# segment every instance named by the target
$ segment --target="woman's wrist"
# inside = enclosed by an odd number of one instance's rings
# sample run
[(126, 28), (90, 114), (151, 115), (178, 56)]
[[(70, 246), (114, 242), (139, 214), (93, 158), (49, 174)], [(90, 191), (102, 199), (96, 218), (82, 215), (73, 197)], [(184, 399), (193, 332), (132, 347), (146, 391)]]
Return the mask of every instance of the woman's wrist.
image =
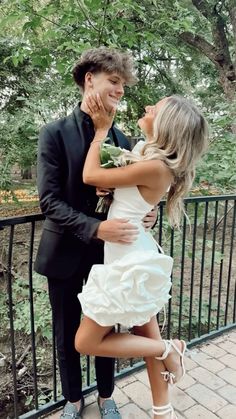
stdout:
[(101, 136), (105, 137), (104, 136), (106, 137), (108, 133), (109, 130), (104, 128), (99, 128), (95, 130), (95, 134), (96, 138), (98, 135), (99, 137)]
[(102, 144), (103, 140), (94, 140), (90, 143), (90, 147), (92, 144), (99, 143), (97, 144)]
[(107, 137), (108, 131), (106, 130), (97, 130), (95, 133), (95, 134), (94, 138), (92, 142), (99, 142), (99, 141), (101, 142)]

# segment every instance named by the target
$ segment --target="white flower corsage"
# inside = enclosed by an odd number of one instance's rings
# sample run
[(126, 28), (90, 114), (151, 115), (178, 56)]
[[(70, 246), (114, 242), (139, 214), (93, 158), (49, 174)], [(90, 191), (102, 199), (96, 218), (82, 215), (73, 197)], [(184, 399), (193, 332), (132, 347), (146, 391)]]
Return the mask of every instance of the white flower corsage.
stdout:
[[(100, 157), (101, 167), (106, 168), (111, 168), (124, 166), (130, 163), (128, 159), (128, 155), (129, 151), (120, 147), (112, 145), (107, 142), (110, 138), (106, 138), (102, 143), (100, 149)], [(111, 192), (107, 195), (99, 198), (96, 209), (96, 212), (102, 213), (106, 213), (108, 210), (113, 198), (113, 193)]]

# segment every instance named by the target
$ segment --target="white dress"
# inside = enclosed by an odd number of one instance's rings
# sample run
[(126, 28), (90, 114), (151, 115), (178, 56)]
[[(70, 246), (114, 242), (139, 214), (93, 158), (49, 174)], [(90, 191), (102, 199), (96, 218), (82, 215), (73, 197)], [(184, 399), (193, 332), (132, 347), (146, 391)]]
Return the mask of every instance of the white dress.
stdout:
[(115, 188), (114, 198), (109, 210), (108, 219), (119, 218), (126, 218), (132, 223), (138, 226), (139, 232), (137, 240), (131, 244), (121, 244), (105, 242), (104, 255), (104, 265), (94, 265), (91, 270), (86, 284), (78, 296), (84, 314), (102, 326), (112, 326), (118, 323), (130, 328), (135, 325), (142, 325), (146, 323), (161, 310), (170, 297), (169, 293), (171, 286), (171, 274), (173, 262), (171, 257), (160, 253), (158, 246), (150, 232), (145, 231), (142, 222), (143, 217), (154, 207), (146, 202), (140, 193), (138, 187)]

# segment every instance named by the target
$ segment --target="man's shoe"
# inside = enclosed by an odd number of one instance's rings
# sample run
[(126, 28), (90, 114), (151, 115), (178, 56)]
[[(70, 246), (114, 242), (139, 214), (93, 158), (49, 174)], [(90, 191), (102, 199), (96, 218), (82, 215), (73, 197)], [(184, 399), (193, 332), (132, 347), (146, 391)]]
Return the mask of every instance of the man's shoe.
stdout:
[(81, 400), (81, 404), (79, 409), (77, 409), (77, 408), (73, 403), (67, 402), (60, 417), (60, 419), (82, 419), (82, 416), (81, 416), (84, 406), (84, 399), (82, 396)]
[(102, 419), (122, 419), (114, 400), (112, 399), (105, 400), (102, 404), (102, 407), (99, 402), (99, 397), (98, 400), (97, 400), (101, 416)]

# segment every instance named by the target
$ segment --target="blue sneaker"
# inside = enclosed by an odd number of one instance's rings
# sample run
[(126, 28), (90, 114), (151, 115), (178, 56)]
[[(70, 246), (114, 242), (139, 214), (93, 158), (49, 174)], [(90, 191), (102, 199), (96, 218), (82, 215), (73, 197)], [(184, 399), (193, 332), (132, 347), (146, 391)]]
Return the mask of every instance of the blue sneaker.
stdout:
[(72, 403), (68, 402), (65, 405), (62, 414), (60, 415), (60, 419), (82, 419), (82, 417), (81, 415), (84, 408), (84, 399), (82, 396), (81, 401), (81, 405), (79, 409)]
[(99, 402), (99, 397), (97, 400), (101, 416), (101, 419), (122, 419), (117, 407), (115, 401), (112, 399), (105, 400), (101, 406)]

